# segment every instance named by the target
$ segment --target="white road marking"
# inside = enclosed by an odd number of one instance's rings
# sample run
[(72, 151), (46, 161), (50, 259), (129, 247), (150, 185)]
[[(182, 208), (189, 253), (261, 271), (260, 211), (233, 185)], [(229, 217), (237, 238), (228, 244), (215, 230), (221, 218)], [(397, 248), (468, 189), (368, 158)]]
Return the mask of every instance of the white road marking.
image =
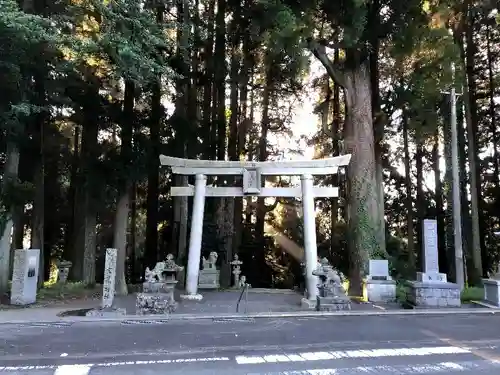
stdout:
[(329, 360), (335, 358), (335, 356), (330, 353), (326, 352), (310, 352), (306, 353), (302, 353), (299, 355), (307, 360)]
[(442, 366), (447, 367), (453, 370), (463, 371), (465, 369), (460, 364), (452, 362), (446, 362), (441, 364)]
[[(287, 354), (268, 354), (261, 356), (237, 356), (234, 358), (237, 364), (252, 364), (275, 363), (332, 360), (336, 359), (363, 358), (378, 358), (404, 356), (423, 356), (453, 354), (464, 354), (471, 353), (471, 350), (465, 348), (450, 346), (443, 347), (405, 348), (337, 351), (328, 352), (324, 351)], [(132, 365), (159, 365), (164, 364), (230, 361), (229, 357), (208, 357), (204, 358), (185, 358), (158, 360), (148, 360), (110, 362), (90, 364), (78, 364), (59, 366), (52, 365), (42, 366), (12, 366), (0, 367), (0, 372), (55, 369), (55, 375), (88, 375), (91, 368), (100, 367), (112, 367)], [(436, 365), (406, 366), (414, 370), (409, 371), (427, 373), (436, 368), (452, 370), (462, 371), (462, 365), (454, 362), (445, 362)], [(339, 370), (327, 369), (322, 370), (331, 372), (316, 372), (320, 370), (307, 370), (312, 372), (289, 372), (285, 374), (324, 375), (338, 374)], [(357, 367), (358, 373), (365, 373), (374, 369), (366, 367)], [(379, 366), (375, 368), (380, 370), (385, 366)]]
[[(4, 372), (28, 370), (39, 370), (56, 369), (54, 375), (87, 375), (91, 368), (100, 367), (112, 367), (132, 365), (149, 365), (170, 364), (179, 363), (202, 362), (209, 362), (228, 361), (231, 359), (227, 357), (207, 357), (205, 358), (184, 358), (168, 360), (132, 361), (110, 362), (89, 364), (78, 364), (58, 366), (54, 365), (38, 366), (14, 366), (0, 367), (0, 372)], [(265, 362), (263, 358), (261, 362)]]
[(447, 373), (451, 370), (457, 372), (469, 371), (490, 370), (500, 367), (500, 362), (480, 360), (482, 361), (454, 362), (445, 362), (433, 364), (412, 365), (376, 366), (363, 366), (348, 368), (335, 368), (317, 369), (293, 371), (262, 373), (251, 375), (349, 375), (376, 374), (384, 375), (389, 374), (414, 375), (443, 373)]
[(289, 362), (290, 360), (287, 356), (283, 355), (267, 355), (262, 358), (265, 360), (265, 361), (270, 363), (277, 362)]
[(33, 370), (39, 370), (54, 369), (58, 366), (52, 365), (47, 365), (43, 366), (12, 366), (0, 367), (0, 372), (14, 371)]
[(238, 364), (252, 364), (265, 363), (265, 359), (263, 357), (255, 356), (236, 356), (235, 359)]
[(86, 365), (62, 365), (64, 366), (59, 366), (55, 371), (54, 375), (88, 375), (92, 366)]
[(306, 359), (301, 356), (297, 354), (290, 354), (286, 356), (290, 359), (290, 361), (294, 362), (305, 361)]
[(458, 347), (448, 346), (450, 347), (435, 347), (413, 348), (387, 349), (355, 350), (324, 352), (308, 352), (282, 355), (246, 356), (236, 356), (235, 359), (238, 364), (257, 364), (266, 362), (270, 363), (279, 362), (314, 361), (348, 358), (376, 358), (406, 356), (421, 356), (472, 353), (469, 349)]

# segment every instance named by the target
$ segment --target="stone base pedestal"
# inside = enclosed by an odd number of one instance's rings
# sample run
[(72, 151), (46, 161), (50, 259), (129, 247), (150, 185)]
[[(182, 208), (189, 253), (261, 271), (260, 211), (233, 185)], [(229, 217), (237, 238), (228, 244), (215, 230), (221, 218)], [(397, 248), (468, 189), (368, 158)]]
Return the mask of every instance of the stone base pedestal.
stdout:
[(368, 301), (373, 302), (392, 302), (396, 300), (396, 282), (393, 280), (375, 280), (371, 279), (366, 282), (367, 295)]
[(178, 304), (172, 297), (172, 293), (138, 293), (136, 299), (136, 315), (163, 314), (169, 314), (175, 311), (178, 305)]
[(86, 315), (88, 317), (94, 317), (111, 318), (120, 317), (126, 315), (126, 309), (122, 308), (118, 308), (110, 307), (108, 308), (103, 308), (93, 309), (87, 312)]
[(334, 311), (351, 310), (351, 304), (350, 300), (347, 296), (343, 297), (319, 297), (318, 295), (317, 300), (310, 300), (304, 297), (301, 301), (301, 306), (303, 309), (321, 311)]
[(197, 301), (201, 301), (203, 298), (204, 297), (200, 294), (184, 294), (179, 297), (184, 300)]
[(484, 298), (486, 302), (495, 306), (500, 307), (500, 280), (490, 279), (483, 279), (484, 294)]
[(219, 289), (220, 287), (219, 280), (220, 274), (220, 270), (211, 269), (209, 270), (201, 270), (199, 275), (198, 288), (201, 289)]
[(142, 292), (145, 293), (159, 293), (172, 294), (172, 299), (173, 297), (173, 293), (175, 285), (174, 283), (170, 283), (168, 284), (164, 282), (144, 282)]
[(408, 301), (416, 307), (461, 307), (461, 293), (460, 288), (457, 284), (445, 282), (427, 282), (412, 281), (408, 282), (409, 290)]
[(447, 275), (443, 273), (435, 272), (417, 272), (417, 281), (420, 282), (432, 282), (430, 283), (442, 282), (446, 283), (447, 281)]

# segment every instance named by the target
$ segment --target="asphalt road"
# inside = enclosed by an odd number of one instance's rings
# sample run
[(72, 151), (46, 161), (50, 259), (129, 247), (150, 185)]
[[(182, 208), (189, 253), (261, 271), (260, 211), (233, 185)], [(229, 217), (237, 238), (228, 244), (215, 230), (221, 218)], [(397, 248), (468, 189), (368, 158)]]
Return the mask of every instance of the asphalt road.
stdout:
[(81, 323), (53, 325), (0, 325), (0, 375), (126, 375), (130, 374), (153, 375), (167, 374), (172, 375), (280, 375), (350, 375), (365, 374), (396, 375), (431, 374), (500, 375), (500, 316), (494, 315), (447, 316), (412, 316), (297, 318), (233, 320), (145, 323)]

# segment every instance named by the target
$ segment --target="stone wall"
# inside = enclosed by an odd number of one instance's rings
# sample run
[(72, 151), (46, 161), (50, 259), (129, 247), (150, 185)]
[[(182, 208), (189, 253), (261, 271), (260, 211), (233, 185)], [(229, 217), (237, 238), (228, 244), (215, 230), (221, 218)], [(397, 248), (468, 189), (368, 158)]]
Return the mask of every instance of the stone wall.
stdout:
[(460, 295), (461, 295), (459, 286), (452, 283), (443, 283), (435, 282), (437, 283), (409, 282), (409, 291), (408, 298), (409, 302), (416, 306), (425, 307), (460, 307), (461, 305)]

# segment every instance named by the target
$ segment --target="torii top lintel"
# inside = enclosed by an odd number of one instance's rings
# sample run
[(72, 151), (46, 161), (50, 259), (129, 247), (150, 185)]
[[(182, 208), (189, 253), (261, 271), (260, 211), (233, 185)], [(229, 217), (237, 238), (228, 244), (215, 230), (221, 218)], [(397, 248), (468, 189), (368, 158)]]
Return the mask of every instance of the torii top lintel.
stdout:
[(263, 161), (259, 162), (241, 161), (201, 160), (186, 159), (160, 155), (160, 163), (164, 166), (170, 166), (174, 174), (189, 175), (203, 174), (206, 175), (242, 175), (245, 170), (258, 170), (261, 175), (305, 175), (303, 174), (317, 175), (336, 174), (339, 166), (347, 166), (351, 158), (351, 154), (347, 154), (336, 157), (306, 161), (302, 160), (276, 161)]

